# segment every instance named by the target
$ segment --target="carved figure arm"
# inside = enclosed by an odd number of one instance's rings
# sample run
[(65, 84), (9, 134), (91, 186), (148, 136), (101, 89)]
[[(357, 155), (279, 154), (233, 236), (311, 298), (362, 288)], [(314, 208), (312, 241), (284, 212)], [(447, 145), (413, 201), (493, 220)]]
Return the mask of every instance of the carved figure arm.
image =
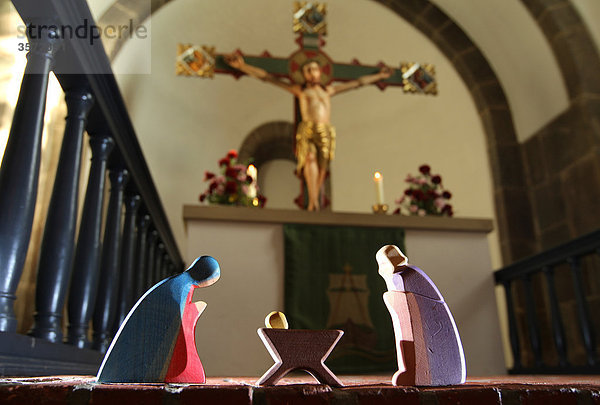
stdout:
[(336, 95), (349, 90), (354, 89), (383, 80), (388, 78), (392, 75), (393, 71), (390, 67), (384, 66), (379, 72), (374, 74), (362, 76), (357, 79), (333, 86), (329, 86), (328, 89), (330, 96)]
[(271, 74), (263, 69), (246, 63), (241, 55), (237, 53), (232, 53), (224, 57), (225, 62), (234, 68), (252, 77), (275, 85), (290, 92), (296, 96), (300, 94), (301, 90), (300, 86), (285, 81)]

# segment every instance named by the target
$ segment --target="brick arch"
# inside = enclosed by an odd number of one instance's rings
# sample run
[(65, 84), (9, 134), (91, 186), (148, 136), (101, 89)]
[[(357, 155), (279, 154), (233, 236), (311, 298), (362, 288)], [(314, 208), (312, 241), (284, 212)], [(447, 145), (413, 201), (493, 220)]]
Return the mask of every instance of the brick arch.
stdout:
[(536, 249), (531, 207), (525, 179), (521, 150), (516, 134), (509, 105), (503, 89), (498, 78), (483, 54), (463, 30), (440, 9), (427, 0), (376, 0), (397, 14), (418, 29), (437, 46), (440, 51), (447, 57), (461, 77), (472, 96), (484, 127), (493, 182), (495, 207), (502, 256), (504, 263), (510, 263), (519, 258), (532, 254)]
[[(149, 8), (148, 5), (148, 0), (115, 0), (112, 4), (96, 22), (101, 27), (111, 25), (116, 27), (121, 26), (129, 26), (130, 19), (134, 27), (138, 26), (142, 23), (155, 12), (163, 6), (172, 0), (151, 0)], [(112, 62), (128, 38), (127, 34), (122, 36), (114, 36), (117, 38), (103, 38), (102, 42), (109, 58)]]
[(600, 54), (580, 15), (569, 0), (521, 0), (542, 30), (558, 62), (569, 97), (569, 107), (524, 143), (523, 150), (534, 213), (536, 238), (542, 250), (600, 228), (600, 213), (596, 207), (600, 198), (600, 83)]
[[(505, 264), (534, 252), (545, 244), (540, 224), (543, 220), (535, 202), (541, 199), (534, 193), (530, 195), (529, 186), (537, 180), (530, 156), (538, 152), (535, 146), (525, 145), (525, 153), (517, 140), (510, 109), (505, 94), (495, 73), (482, 53), (461, 28), (442, 11), (428, 0), (375, 0), (403, 18), (425, 34), (449, 59), (465, 83), (473, 98), (483, 124), (487, 142), (494, 188), (494, 196), (502, 254)], [(587, 131), (593, 136), (587, 136), (588, 144), (581, 145), (583, 150), (599, 138), (600, 125), (597, 113), (600, 109), (600, 79), (597, 75), (600, 65), (594, 44), (569, 0), (521, 0), (538, 23), (549, 41), (562, 71), (571, 101), (570, 115), (572, 119), (558, 119), (558, 125), (565, 126), (565, 122), (583, 121)], [(151, 14), (172, 0), (153, 0), (150, 13), (136, 6), (138, 2), (127, 0), (117, 0), (99, 20), (99, 25), (127, 23), (131, 18), (135, 22), (141, 23)], [(114, 58), (126, 39), (121, 39), (105, 45), (110, 58)], [(568, 234), (578, 233), (572, 223), (566, 229)], [(598, 167), (598, 184), (600, 184), (600, 167)], [(600, 213), (598, 219), (592, 223), (600, 225)], [(547, 132), (553, 129), (543, 129)]]

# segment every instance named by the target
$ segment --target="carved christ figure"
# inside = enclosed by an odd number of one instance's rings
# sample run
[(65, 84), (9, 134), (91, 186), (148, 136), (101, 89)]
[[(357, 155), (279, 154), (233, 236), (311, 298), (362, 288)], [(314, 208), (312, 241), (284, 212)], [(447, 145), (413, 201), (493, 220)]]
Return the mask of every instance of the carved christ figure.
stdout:
[(335, 85), (322, 86), (321, 81), (321, 67), (317, 60), (309, 59), (302, 65), (301, 70), (305, 81), (302, 85), (286, 81), (277, 77), (258, 67), (246, 64), (241, 55), (236, 53), (225, 56), (225, 61), (232, 67), (253, 77), (275, 85), (290, 92), (298, 99), (301, 117), (301, 121), (298, 126), (296, 136), (296, 148), (297, 172), (303, 176), (306, 182), (308, 193), (308, 203), (307, 210), (312, 211), (319, 210), (319, 195), (328, 169), (329, 163), (334, 158), (336, 130), (330, 123), (331, 109), (331, 97), (346, 91), (389, 78), (392, 73), (390, 68), (384, 67), (376, 74), (362, 76), (357, 79)]

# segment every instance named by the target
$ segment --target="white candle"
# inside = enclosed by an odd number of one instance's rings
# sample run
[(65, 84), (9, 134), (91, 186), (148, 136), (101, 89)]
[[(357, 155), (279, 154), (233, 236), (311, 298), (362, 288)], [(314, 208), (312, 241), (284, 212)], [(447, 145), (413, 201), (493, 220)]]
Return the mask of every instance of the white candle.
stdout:
[(247, 171), (247, 175), (251, 177), (252, 178), (252, 182), (249, 186), (248, 195), (249, 198), (255, 198), (257, 194), (256, 180), (257, 178), (257, 170), (255, 166), (251, 164), (251, 165), (248, 166)]
[(374, 179), (376, 190), (376, 195), (377, 199), (376, 200), (378, 205), (383, 205), (384, 203), (383, 179), (383, 177), (380, 172), (379, 173), (378, 171), (374, 173)]

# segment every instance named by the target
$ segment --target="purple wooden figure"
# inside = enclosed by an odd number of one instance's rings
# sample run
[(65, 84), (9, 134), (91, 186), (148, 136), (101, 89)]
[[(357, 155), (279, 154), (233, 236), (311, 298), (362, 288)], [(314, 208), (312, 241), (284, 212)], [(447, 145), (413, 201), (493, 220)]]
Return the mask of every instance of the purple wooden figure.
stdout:
[(383, 297), (392, 318), (395, 335), (399, 369), (391, 379), (394, 385), (408, 385), (435, 386), (461, 384), (466, 380), (466, 367), (464, 354), (458, 330), (448, 307), (439, 291), (431, 279), (419, 268), (408, 265), (407, 257), (396, 246), (388, 245), (381, 248), (376, 255), (380, 274), (386, 282), (388, 290)]

